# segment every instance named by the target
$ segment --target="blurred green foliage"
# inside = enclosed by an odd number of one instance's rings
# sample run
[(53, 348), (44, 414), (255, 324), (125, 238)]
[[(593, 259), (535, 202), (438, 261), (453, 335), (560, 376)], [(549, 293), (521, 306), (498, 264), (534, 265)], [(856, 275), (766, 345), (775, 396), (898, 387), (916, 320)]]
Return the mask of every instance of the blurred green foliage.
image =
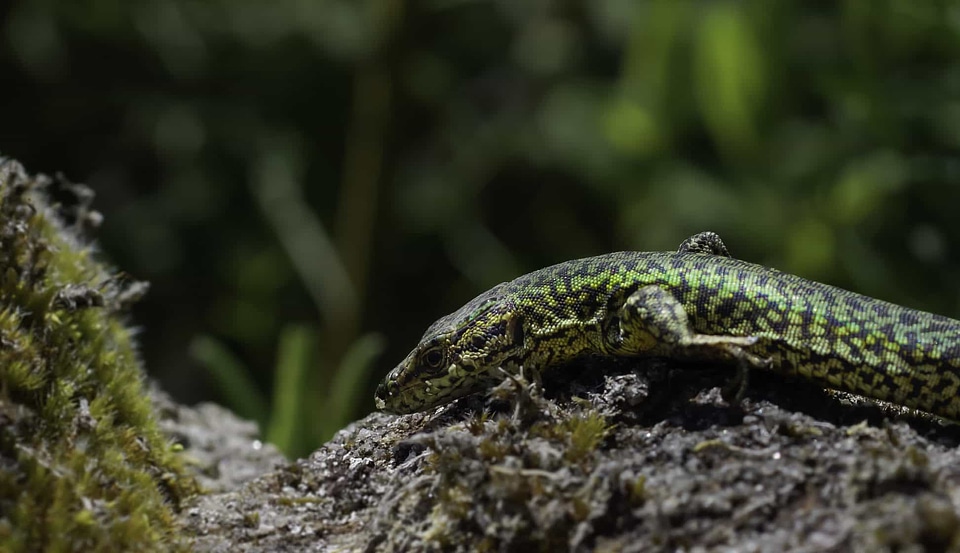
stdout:
[[(129, 2), (17, 0), (3, 9), (0, 151), (24, 161), (31, 170), (60, 171), (95, 188), (104, 214), (103, 246), (120, 266), (155, 285), (137, 315), (148, 366), (181, 400), (208, 397), (186, 346), (197, 335), (212, 337), (235, 357), (260, 399), (240, 399), (262, 422), (277, 417), (282, 329), (291, 324), (317, 328), (306, 382), (293, 405), (313, 404), (320, 420), (344, 420), (368, 411), (373, 382), (408, 350), (431, 321), (501, 280), (556, 261), (619, 249), (671, 249), (696, 230), (717, 230), (737, 256), (942, 314), (960, 315), (960, 228), (955, 214), (960, 192), (960, 2), (903, 0), (816, 2), (785, 0), (639, 2), (631, 0), (537, 1), (278, 0), (274, 2), (151, 0)], [(375, 344), (361, 356), (363, 400), (347, 406), (327, 388), (344, 377), (346, 354), (371, 330), (384, 335), (383, 356)]]

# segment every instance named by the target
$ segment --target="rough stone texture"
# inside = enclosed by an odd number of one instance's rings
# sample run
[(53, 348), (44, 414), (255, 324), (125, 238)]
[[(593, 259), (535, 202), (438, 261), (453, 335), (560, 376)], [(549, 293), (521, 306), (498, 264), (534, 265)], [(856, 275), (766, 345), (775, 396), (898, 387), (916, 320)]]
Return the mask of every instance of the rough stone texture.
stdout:
[(504, 383), (490, 398), (471, 397), (432, 412), (399, 417), (374, 413), (346, 428), (308, 458), (287, 464), (237, 488), (201, 497), (181, 516), (200, 551), (960, 551), (960, 433), (955, 426), (877, 405), (858, 405), (806, 385), (767, 375), (754, 375), (745, 399), (731, 406), (720, 397), (725, 373), (712, 368), (637, 361), (608, 364), (597, 361), (579, 364), (551, 377), (542, 396), (522, 381)]
[(241, 419), (225, 408), (211, 403), (202, 403), (194, 407), (179, 405), (157, 387), (150, 389), (152, 400), (157, 410), (161, 429), (177, 443), (185, 448), (185, 457), (202, 488), (208, 493), (221, 493), (236, 489), (243, 484), (286, 463), (286, 458), (272, 445), (261, 441), (256, 423)]

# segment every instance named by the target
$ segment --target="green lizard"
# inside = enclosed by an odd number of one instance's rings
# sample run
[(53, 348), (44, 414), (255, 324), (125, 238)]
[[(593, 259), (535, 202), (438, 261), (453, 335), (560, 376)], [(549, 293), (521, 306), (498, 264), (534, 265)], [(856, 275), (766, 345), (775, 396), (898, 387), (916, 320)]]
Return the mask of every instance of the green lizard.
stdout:
[(379, 410), (403, 414), (425, 410), (488, 388), (522, 367), (540, 372), (583, 355), (637, 356), (643, 355), (723, 361), (737, 364), (742, 370), (765, 369), (806, 378), (825, 387), (861, 395), (932, 413), (946, 419), (960, 420), (960, 321), (892, 304), (731, 257), (718, 235), (706, 231), (685, 240), (677, 252), (620, 252), (556, 264), (494, 287), (429, 327), (418, 345), (379, 385), (374, 399)]

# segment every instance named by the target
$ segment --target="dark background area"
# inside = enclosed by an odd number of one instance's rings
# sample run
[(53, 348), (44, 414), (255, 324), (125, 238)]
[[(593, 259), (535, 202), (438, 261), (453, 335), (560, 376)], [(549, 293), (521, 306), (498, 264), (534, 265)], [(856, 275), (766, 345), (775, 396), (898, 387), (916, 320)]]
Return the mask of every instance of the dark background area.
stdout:
[(620, 249), (673, 250), (683, 238), (702, 229), (720, 232), (735, 256), (952, 317), (960, 315), (960, 221), (960, 3), (945, 1), (703, 1), (699, 2), (402, 0), (358, 1), (17, 0), (0, 7), (0, 154), (18, 159), (32, 172), (57, 173), (92, 186), (105, 221), (97, 236), (107, 258), (134, 277), (151, 281), (152, 291), (134, 312), (148, 372), (182, 402), (214, 399), (260, 421), (288, 453), (303, 454), (343, 423), (371, 410), (375, 382), (412, 347), (428, 324), (494, 284), (551, 263)]

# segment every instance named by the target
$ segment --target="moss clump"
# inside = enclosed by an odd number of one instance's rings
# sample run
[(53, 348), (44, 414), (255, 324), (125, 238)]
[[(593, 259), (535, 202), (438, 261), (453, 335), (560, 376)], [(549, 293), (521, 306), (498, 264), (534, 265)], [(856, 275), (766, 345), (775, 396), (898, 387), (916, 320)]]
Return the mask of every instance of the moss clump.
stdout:
[(123, 324), (121, 311), (142, 291), (142, 284), (122, 284), (122, 279), (94, 259), (93, 248), (79, 236), (83, 227), (100, 220), (89, 208), (90, 190), (76, 185), (62, 185), (76, 197), (76, 205), (69, 210), (52, 205), (48, 199), (53, 183), (44, 177), (28, 177), (18, 163), (0, 158), (0, 551), (90, 551), (186, 549), (175, 532), (173, 509), (197, 488), (193, 480), (185, 474), (171, 444), (160, 434), (143, 383), (143, 375), (129, 329)]
[(588, 541), (596, 520), (606, 516), (622, 516), (623, 520), (631, 521), (630, 509), (642, 502), (643, 486), (633, 474), (614, 474), (609, 463), (600, 463), (605, 442), (616, 428), (603, 413), (586, 403), (547, 399), (518, 379), (519, 391), (509, 415), (495, 415), (485, 411), (462, 422), (420, 435), (411, 441), (426, 449), (421, 474), (402, 487), (395, 511), (384, 510), (384, 518), (392, 529), (382, 549), (424, 549), (430, 551), (554, 551), (592, 548)]

